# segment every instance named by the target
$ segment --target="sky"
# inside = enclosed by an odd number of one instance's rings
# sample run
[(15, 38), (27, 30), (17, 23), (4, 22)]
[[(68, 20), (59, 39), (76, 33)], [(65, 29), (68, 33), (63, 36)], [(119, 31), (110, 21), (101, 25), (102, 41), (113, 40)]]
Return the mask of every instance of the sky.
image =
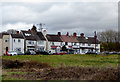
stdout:
[[(54, 34), (58, 34), (56, 33), (60, 31), (62, 34), (66, 34), (68, 31), (72, 36), (73, 32), (76, 32), (78, 36), (81, 33), (85, 33), (86, 36), (93, 36), (95, 31), (99, 32), (111, 29), (114, 30), (118, 30), (118, 3), (116, 2), (106, 2), (102, 1), (104, 2), (4, 2), (0, 3), (0, 17), (1, 15), (0, 23), (1, 21), (0, 28), (0, 32), (5, 31), (9, 29), (23, 30), (27, 30), (31, 28), (33, 25), (33, 24), (37, 24), (44, 23), (43, 28), (45, 28), (47, 29), (47, 33)], [(37, 27), (38, 28), (39, 28), (38, 24)]]

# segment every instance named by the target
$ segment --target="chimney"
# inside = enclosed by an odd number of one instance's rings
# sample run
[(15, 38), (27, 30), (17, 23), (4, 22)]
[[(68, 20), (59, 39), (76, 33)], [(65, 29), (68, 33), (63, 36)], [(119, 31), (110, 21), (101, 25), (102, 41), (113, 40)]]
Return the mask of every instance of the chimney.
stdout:
[(77, 33), (73, 33), (73, 36), (76, 37)]
[(61, 36), (61, 32), (58, 32), (58, 36)]
[(84, 37), (84, 33), (82, 33), (80, 34), (82, 38)]
[(31, 31), (29, 28), (28, 31)]
[(66, 35), (69, 36), (69, 32), (68, 31)]
[(19, 31), (16, 31), (16, 34), (19, 34)]
[(34, 34), (35, 33), (34, 30), (31, 30), (31, 33)]
[(46, 29), (45, 28), (42, 32), (45, 37), (47, 33)]

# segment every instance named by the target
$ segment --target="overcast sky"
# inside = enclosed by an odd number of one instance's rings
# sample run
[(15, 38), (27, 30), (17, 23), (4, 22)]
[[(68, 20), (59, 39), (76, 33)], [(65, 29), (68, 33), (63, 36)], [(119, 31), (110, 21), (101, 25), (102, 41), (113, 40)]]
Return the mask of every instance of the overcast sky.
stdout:
[(45, 23), (44, 24), (46, 25), (43, 27), (47, 27), (47, 32), (50, 33), (55, 34), (59, 31), (63, 33), (61, 34), (66, 34), (66, 32), (69, 32), (71, 35), (73, 32), (77, 32), (77, 34), (84, 33), (85, 33), (86, 36), (90, 36), (94, 35), (94, 31), (98, 31), (96, 32), (107, 30), (109, 29), (118, 30), (118, 23), (117, 25), (118, 19), (118, 3), (116, 2), (41, 2), (35, 3), (21, 2), (6, 2), (4, 3), (0, 3), (0, 14), (2, 17), (2, 26), (0, 26), (0, 32), (5, 31), (9, 29), (26, 30), (31, 28), (33, 24)]

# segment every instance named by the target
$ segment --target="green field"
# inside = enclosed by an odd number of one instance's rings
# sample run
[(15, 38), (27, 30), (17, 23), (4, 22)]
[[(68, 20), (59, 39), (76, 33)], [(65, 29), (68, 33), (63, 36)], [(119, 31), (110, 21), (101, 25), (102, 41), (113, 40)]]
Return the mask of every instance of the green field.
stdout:
[(120, 59), (118, 55), (114, 54), (116, 55), (103, 55), (105, 56), (101, 55), (97, 55), (95, 58), (94, 55), (82, 55), (76, 54), (78, 55), (71, 54), (69, 55), (26, 55), (10, 56), (5, 56), (1, 57), (4, 59), (17, 60), (23, 61), (26, 60), (41, 62), (47, 63), (52, 66), (56, 67), (63, 66), (82, 66), (86, 67), (84, 66), (89, 67), (87, 66), (91, 67), (94, 66), (99, 67), (103, 67), (110, 66), (114, 67), (118, 66), (118, 63), (120, 63), (120, 61), (117, 61)]

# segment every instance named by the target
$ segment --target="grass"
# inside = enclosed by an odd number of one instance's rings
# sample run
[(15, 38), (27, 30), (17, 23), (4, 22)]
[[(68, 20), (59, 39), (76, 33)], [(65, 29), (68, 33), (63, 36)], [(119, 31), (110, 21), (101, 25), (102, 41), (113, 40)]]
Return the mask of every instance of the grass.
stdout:
[(22, 60), (27, 60), (41, 62), (50, 64), (51, 66), (58, 67), (62, 65), (67, 66), (80, 66), (89, 67), (87, 66), (91, 67), (94, 66), (98, 67), (102, 67), (111, 66), (116, 67), (120, 61), (118, 61), (120, 58), (119, 59), (118, 55), (114, 54), (115, 55), (107, 55), (105, 56), (97, 55), (95, 58), (94, 55), (83, 55), (75, 54), (77, 55), (73, 54), (69, 54), (71, 55), (26, 55), (10, 56), (5, 56), (1, 57), (4, 59), (17, 60), (24, 61)]
[[(116, 70), (114, 68), (115, 68), (119, 65), (117, 64), (120, 63), (119, 59), (120, 59), (119, 55), (116, 54), (112, 55), (107, 55), (101, 56), (103, 55), (97, 55), (95, 58), (93, 54), (89, 55), (69, 54), (71, 55), (25, 55), (9, 56), (2, 56), (2, 59), (11, 60), (17, 60), (22, 61), (27, 60), (32, 61), (30, 64), (31, 65), (32, 63), (36, 65), (33, 61), (37, 62), (47, 63), (48, 64), (56, 68), (43, 69), (47, 71), (44, 71), (42, 72), (37, 69), (39, 68), (36, 68), (37, 70), (31, 71), (32, 70), (34, 69), (30, 68), (29, 71), (26, 67), (26, 69), (19, 68), (9, 69), (3, 69), (2, 80), (26, 80), (26, 78), (24, 77), (28, 77), (28, 79), (35, 79), (31, 76), (37, 76), (35, 77), (37, 80), (46, 79), (44, 78), (37, 78), (37, 77), (41, 77), (39, 75), (39, 72), (41, 73), (40, 74), (43, 74), (43, 76), (49, 76), (47, 78), (51, 78), (56, 77), (56, 79), (60, 79), (63, 78), (67, 79), (69, 75), (74, 75), (74, 72), (77, 76), (75, 77), (76, 79), (79, 74), (79, 78), (81, 74), (81, 71), (83, 76), (84, 76), (84, 74), (88, 73), (88, 76), (85, 76), (86, 78), (93, 75), (93, 76), (96, 75), (92, 73), (92, 71), (97, 73), (96, 74), (98, 75), (95, 78), (95, 79), (98, 78), (99, 75), (101, 80), (102, 77), (104, 80), (104, 75), (106, 78), (106, 76), (110, 77), (111, 78), (115, 78), (112, 76), (115, 76), (114, 71), (116, 74)], [(98, 69), (94, 70), (96, 69), (93, 67), (97, 67), (102, 68), (101, 71)], [(113, 68), (106, 68), (104, 67), (110, 67), (112, 66)], [(73, 66), (71, 67), (63, 67), (65, 66)], [(66, 77), (66, 72), (66, 70), (68, 74)], [(65, 77), (62, 77), (62, 75), (65, 75)], [(85, 67), (86, 68), (81, 68), (81, 67)], [(53, 74), (54, 75), (49, 75), (49, 74)], [(108, 75), (107, 73), (109, 73), (109, 76)], [(92, 70), (90, 71), (89, 71), (90, 69)], [(90, 67), (91, 67), (93, 68), (89, 68)], [(30, 74), (32, 73), (33, 75)], [(23, 75), (24, 75), (26, 76), (22, 76)], [(107, 70), (109, 69), (109, 71)], [(99, 71), (97, 72), (95, 71)], [(78, 66), (80, 67), (77, 67)], [(111, 70), (112, 69), (114, 70)]]

